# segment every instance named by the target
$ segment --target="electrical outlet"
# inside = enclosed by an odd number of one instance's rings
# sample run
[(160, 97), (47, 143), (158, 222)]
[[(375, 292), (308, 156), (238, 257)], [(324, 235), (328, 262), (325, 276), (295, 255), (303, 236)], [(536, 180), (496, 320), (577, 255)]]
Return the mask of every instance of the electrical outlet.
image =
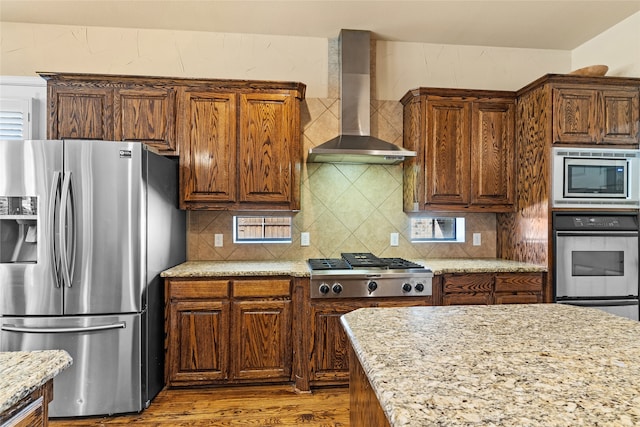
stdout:
[(223, 234), (215, 234), (214, 237), (214, 246), (217, 247), (223, 247)]
[(398, 246), (399, 244), (399, 233), (390, 233), (390, 245), (393, 246)]
[(476, 246), (480, 246), (481, 244), (481, 233), (473, 233), (473, 245)]
[(300, 239), (300, 245), (303, 246), (309, 246), (310, 244), (310, 233), (308, 232), (301, 232)]

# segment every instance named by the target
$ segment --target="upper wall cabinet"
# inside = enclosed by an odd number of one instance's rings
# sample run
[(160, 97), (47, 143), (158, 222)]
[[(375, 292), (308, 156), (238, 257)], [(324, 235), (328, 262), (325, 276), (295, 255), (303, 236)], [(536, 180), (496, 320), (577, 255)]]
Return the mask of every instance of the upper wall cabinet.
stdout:
[(515, 92), (420, 88), (409, 92), (402, 100), (404, 107), (404, 147), (416, 151), (417, 157), (404, 160), (404, 210), (408, 212), (424, 210), (437, 211), (503, 212), (512, 210), (515, 193), (515, 143), (514, 139), (515, 115)]
[(131, 141), (139, 141), (154, 147), (161, 153), (167, 155), (178, 155), (175, 126), (176, 118), (176, 91), (169, 81), (143, 77), (40, 73), (48, 81), (48, 139), (89, 139)]
[(143, 142), (165, 155), (180, 155), (180, 206), (184, 209), (257, 210), (300, 210), (300, 170), (302, 157), (300, 107), (306, 88), (303, 83), (293, 82), (195, 79), (53, 73), (39, 73), (48, 83), (48, 139), (93, 139)]
[(612, 144), (631, 145), (638, 144), (640, 115), (639, 111), (640, 103), (639, 91), (637, 87), (610, 87), (599, 85), (569, 85), (564, 84), (553, 87), (553, 142), (563, 144)]
[(300, 115), (300, 102), (304, 93), (304, 87), (298, 84), (264, 85), (260, 90), (256, 90), (254, 81), (252, 86), (240, 87), (225, 87), (197, 86), (182, 88), (179, 95), (179, 106), (181, 113), (178, 122), (181, 156), (181, 207), (187, 209), (300, 210), (300, 163), (302, 157)]

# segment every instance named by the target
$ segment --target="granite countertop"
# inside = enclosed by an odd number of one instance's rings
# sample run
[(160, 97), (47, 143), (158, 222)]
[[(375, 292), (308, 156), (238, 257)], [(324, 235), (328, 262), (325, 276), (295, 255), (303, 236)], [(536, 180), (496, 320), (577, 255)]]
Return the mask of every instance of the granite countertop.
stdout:
[[(295, 277), (310, 277), (310, 272), (306, 260), (300, 261), (188, 261), (162, 272), (160, 276), (173, 278), (188, 277), (252, 276), (288, 275)], [(432, 269), (434, 274), (455, 273), (501, 272), (540, 272), (547, 271), (545, 267), (527, 263), (498, 259), (434, 259), (422, 259), (413, 261)]]
[(399, 308), (369, 308), (356, 310), (343, 316), (342, 323), (383, 409), (392, 427), (433, 425), (446, 426), (639, 426), (640, 420), (640, 322), (618, 317), (596, 309), (556, 304), (464, 306)]
[(208, 277), (231, 276), (263, 276), (286, 275), (296, 277), (309, 277), (310, 272), (306, 261), (188, 261), (162, 272), (160, 276), (173, 278), (186, 277)]
[(417, 260), (417, 262), (430, 268), (436, 275), (448, 273), (490, 273), (494, 272), (498, 273), (503, 272), (525, 273), (546, 272), (547, 268), (539, 265), (523, 262), (500, 259), (467, 259), (463, 258), (447, 259), (430, 258), (432, 259)]
[(0, 413), (5, 411), (64, 370), (72, 364), (72, 358), (65, 350), (46, 350), (44, 351), (30, 351), (0, 352)]

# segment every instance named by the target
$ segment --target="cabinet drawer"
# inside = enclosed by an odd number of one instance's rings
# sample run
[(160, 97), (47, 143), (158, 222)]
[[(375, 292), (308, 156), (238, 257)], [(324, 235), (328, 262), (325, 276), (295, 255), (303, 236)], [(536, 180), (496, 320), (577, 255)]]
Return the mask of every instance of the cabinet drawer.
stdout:
[(229, 294), (229, 281), (225, 280), (171, 280), (169, 283), (169, 295), (171, 299), (207, 299), (226, 298)]
[(233, 286), (233, 297), (277, 297), (290, 296), (291, 281), (287, 279), (254, 279), (250, 280), (242, 280), (234, 281)]
[(493, 274), (470, 274), (468, 275), (445, 275), (443, 279), (443, 287), (444, 293), (459, 293), (482, 292), (491, 292), (493, 289)]
[(507, 275), (497, 275), (495, 279), (495, 292), (542, 292), (543, 283), (542, 282), (542, 275), (538, 274), (512, 274)]

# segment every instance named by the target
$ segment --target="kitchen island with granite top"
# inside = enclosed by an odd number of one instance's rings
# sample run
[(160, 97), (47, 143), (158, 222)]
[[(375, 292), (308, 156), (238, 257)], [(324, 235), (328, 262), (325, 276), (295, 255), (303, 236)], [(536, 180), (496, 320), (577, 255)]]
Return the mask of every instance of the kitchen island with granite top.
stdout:
[(47, 425), (48, 415), (48, 404), (53, 398), (53, 378), (72, 364), (72, 358), (65, 350), (47, 350), (45, 351), (32, 351), (0, 352), (0, 425), (16, 426), (27, 425)]
[(350, 380), (351, 426), (518, 426), (636, 426), (640, 424), (640, 323), (594, 309), (555, 304), (466, 306), (360, 309), (344, 315), (341, 320), (351, 344)]

